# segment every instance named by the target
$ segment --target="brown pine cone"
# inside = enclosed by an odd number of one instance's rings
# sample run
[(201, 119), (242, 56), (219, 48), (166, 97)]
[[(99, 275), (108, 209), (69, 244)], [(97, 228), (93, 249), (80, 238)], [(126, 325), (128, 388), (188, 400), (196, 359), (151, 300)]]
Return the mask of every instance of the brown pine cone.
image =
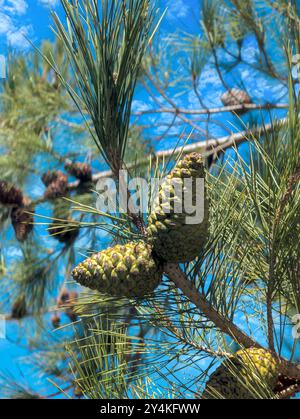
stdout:
[(70, 307), (74, 307), (74, 304), (78, 298), (78, 292), (76, 291), (70, 291), (69, 295), (69, 299), (67, 301), (70, 306)]
[(56, 180), (49, 184), (46, 191), (45, 192), (44, 197), (47, 199), (53, 199), (65, 196), (67, 192), (68, 186), (68, 181), (67, 177), (64, 173), (60, 172), (56, 172), (58, 173)]
[(53, 221), (52, 225), (48, 228), (48, 231), (51, 236), (55, 239), (59, 241), (60, 243), (69, 244), (73, 243), (75, 241), (79, 234), (79, 228), (77, 227), (70, 226), (67, 224), (72, 223), (70, 224), (74, 223), (74, 220), (70, 219), (66, 221)]
[(11, 205), (22, 206), (23, 204), (23, 194), (21, 190), (12, 185), (11, 185), (5, 181), (0, 181), (0, 203), (4, 205)]
[(31, 211), (32, 213), (32, 209), (28, 208), (23, 208), (17, 207), (12, 210), (11, 217), (12, 225), (14, 229), (16, 237), (18, 241), (23, 242), (27, 239), (29, 234), (32, 232), (34, 219), (32, 215), (27, 212), (27, 211)]
[(69, 289), (63, 288), (60, 293), (57, 300), (57, 306), (60, 307), (65, 306), (67, 302), (70, 298), (70, 294), (68, 290)]
[(27, 313), (26, 302), (25, 296), (23, 295), (21, 295), (15, 300), (12, 307), (11, 318), (20, 320), (21, 319), (25, 317)]
[(74, 162), (67, 162), (65, 165), (65, 169), (67, 170), (69, 174), (75, 177), (81, 181), (82, 182), (90, 182), (92, 179), (92, 170), (90, 165), (85, 163)]
[[(221, 100), (224, 106), (234, 106), (251, 104), (252, 102), (251, 98), (250, 97), (247, 92), (244, 91), (236, 88), (233, 88), (224, 93), (221, 97)], [(247, 109), (241, 109), (234, 112), (237, 114), (242, 115), (242, 114), (247, 112)]]
[(54, 171), (49, 171), (43, 174), (41, 179), (45, 186), (47, 187), (52, 183), (56, 181), (59, 176), (59, 174), (62, 172)]

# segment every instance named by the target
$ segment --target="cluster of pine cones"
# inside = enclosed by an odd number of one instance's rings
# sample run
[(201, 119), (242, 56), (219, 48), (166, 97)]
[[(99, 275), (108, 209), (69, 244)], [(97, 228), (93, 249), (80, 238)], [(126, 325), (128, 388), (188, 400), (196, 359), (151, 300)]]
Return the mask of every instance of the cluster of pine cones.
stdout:
[[(66, 174), (61, 171), (49, 171), (42, 175), (42, 180), (47, 189), (46, 190), (44, 195), (45, 199), (54, 199), (62, 197), (66, 195), (68, 191), (68, 178)], [(92, 169), (90, 165), (85, 163), (66, 161), (65, 168), (68, 173), (78, 179), (82, 183), (86, 183), (92, 181)]]
[[(207, 195), (205, 199), (204, 220), (198, 224), (188, 225), (185, 218), (192, 215), (186, 213), (184, 203), (185, 179), (191, 179), (193, 188), (192, 200), (195, 201), (197, 191), (195, 187), (196, 179), (205, 178), (204, 162), (200, 154), (194, 153), (185, 157), (162, 183), (153, 211), (150, 216), (147, 231), (147, 236), (144, 241), (127, 243), (126, 245), (117, 245), (92, 256), (79, 265), (73, 272), (73, 278), (82, 285), (109, 295), (129, 298), (136, 297), (142, 298), (153, 292), (162, 280), (163, 266), (166, 262), (186, 263), (191, 261), (199, 255), (207, 239), (209, 224), (209, 208)], [(181, 201), (182, 212), (177, 213), (178, 201)], [(168, 197), (169, 210), (164, 207), (166, 197)], [(183, 193), (177, 194), (179, 183)]]
[[(33, 218), (34, 208), (31, 204), (28, 198), (25, 197), (20, 189), (3, 180), (0, 183), (0, 203), (10, 209), (10, 214), (12, 225), (14, 229), (17, 240), (21, 242), (26, 241), (33, 228)], [(50, 200), (66, 196), (68, 189), (68, 178), (66, 174), (60, 171), (49, 171), (42, 176), (42, 180), (46, 188), (44, 198)], [(55, 222), (49, 229), (49, 232), (62, 243), (71, 243), (77, 238), (79, 231), (78, 227), (74, 221), (68, 217), (61, 220), (61, 216), (57, 217), (57, 213), (53, 215), (60, 220)], [(92, 179), (92, 171), (91, 166), (85, 163), (71, 162), (67, 162), (65, 168), (69, 174), (77, 178), (82, 183), (90, 182)], [(70, 222), (74, 224), (70, 229)]]
[[(63, 203), (61, 200), (57, 201), (58, 198), (65, 197), (68, 193), (68, 178), (66, 174), (61, 171), (49, 171), (43, 174), (42, 179), (43, 183), (47, 187), (44, 195), (45, 199), (51, 200), (55, 200), (53, 211), (53, 223), (49, 226), (48, 231), (50, 235), (61, 243), (68, 245), (74, 243), (79, 233), (79, 227), (75, 220), (72, 219), (70, 215), (70, 209), (67, 202)], [(82, 185), (92, 181), (92, 169), (89, 164), (76, 162), (66, 161), (65, 168), (68, 173), (78, 179)]]
[(0, 204), (11, 208), (10, 214), (12, 225), (14, 229), (16, 237), (18, 241), (23, 242), (26, 240), (33, 229), (33, 216), (34, 208), (30, 204), (29, 200), (23, 195), (22, 191), (15, 186), (10, 184), (5, 181), (0, 181)]
[[(90, 257), (73, 270), (73, 278), (79, 283), (91, 289), (114, 296), (131, 298), (135, 297), (142, 298), (152, 293), (161, 282), (165, 263), (187, 263), (195, 259), (201, 252), (207, 240), (209, 228), (209, 202), (205, 186), (204, 212), (204, 219), (198, 224), (189, 225), (185, 221), (186, 217), (185, 206), (181, 204), (182, 212), (178, 213), (174, 210), (177, 203), (184, 200), (185, 194), (178, 195), (176, 185), (183, 186), (185, 178), (192, 179), (193, 188), (192, 201), (196, 200), (196, 189), (194, 184), (196, 179), (205, 178), (205, 169), (202, 157), (196, 153), (184, 157), (161, 185), (153, 210), (148, 220), (147, 234), (143, 241), (128, 243), (124, 245), (116, 245)], [(200, 397), (206, 399), (216, 398), (235, 399), (247, 399), (256, 398), (257, 394), (261, 394), (261, 382), (267, 397), (277, 391), (278, 386), (285, 386), (279, 375), (278, 360), (268, 351), (261, 348), (250, 348), (236, 352), (231, 359), (224, 361), (221, 365), (211, 376), (207, 383), (204, 391)], [(167, 202), (169, 211), (164, 208)]]

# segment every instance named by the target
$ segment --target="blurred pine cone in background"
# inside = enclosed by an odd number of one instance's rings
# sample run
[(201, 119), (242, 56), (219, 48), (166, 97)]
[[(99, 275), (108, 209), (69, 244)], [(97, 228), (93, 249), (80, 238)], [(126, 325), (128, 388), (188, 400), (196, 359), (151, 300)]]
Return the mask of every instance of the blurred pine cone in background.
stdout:
[(53, 211), (52, 216), (53, 220), (51, 225), (47, 228), (50, 235), (61, 243), (72, 244), (79, 235), (79, 225), (75, 220), (71, 218), (71, 205), (69, 201), (65, 200), (56, 200), (53, 206)]
[(43, 174), (41, 179), (45, 186), (48, 187), (50, 184), (55, 182), (58, 178), (61, 172), (57, 171), (49, 171)]
[(23, 242), (27, 239), (29, 234), (32, 232), (34, 219), (32, 214), (29, 214), (34, 212), (34, 208), (30, 206), (30, 201), (23, 194), (21, 190), (10, 184), (5, 181), (0, 181), (0, 204), (12, 206), (10, 213), (12, 225), (14, 229), (16, 237), (18, 241)]
[[(78, 293), (75, 291), (69, 291), (69, 290), (65, 288), (63, 289), (62, 289), (59, 295), (57, 302), (57, 307), (64, 310), (65, 313), (69, 318), (71, 322), (75, 322), (76, 321), (78, 317), (76, 313), (74, 311), (74, 307), (76, 302), (78, 298)], [(55, 316), (59, 317), (58, 316), (57, 313)], [(54, 318), (54, 315), (53, 317), (52, 321)], [(53, 325), (53, 321), (52, 322)]]
[(56, 313), (51, 316), (51, 322), (54, 329), (56, 329), (60, 327), (61, 319), (61, 317)]
[(26, 316), (27, 312), (26, 302), (25, 295), (21, 295), (15, 300), (12, 307), (11, 318), (20, 320)]
[(12, 226), (13, 226), (17, 240), (21, 242), (23, 242), (27, 240), (29, 234), (32, 232), (33, 228), (34, 219), (32, 214), (28, 212), (33, 212), (31, 208), (27, 208), (17, 207), (12, 209), (11, 216)]
[(79, 234), (79, 228), (75, 221), (72, 219), (68, 219), (70, 220), (62, 221), (53, 221), (53, 223), (48, 227), (48, 231), (50, 235), (61, 243), (67, 244), (71, 244), (75, 241)]
[(74, 310), (75, 304), (78, 298), (78, 293), (75, 291), (70, 291), (68, 300), (66, 302), (65, 314), (67, 315), (71, 322), (75, 322), (76, 321), (78, 317)]
[[(224, 93), (221, 97), (221, 100), (224, 106), (230, 107), (231, 106), (245, 105), (253, 103), (250, 97), (247, 92), (244, 91), (236, 88), (233, 88)], [(247, 109), (241, 109), (234, 112), (235, 114), (241, 115), (247, 112)]]
[(44, 178), (44, 184), (49, 183), (48, 184), (47, 188), (44, 195), (45, 199), (54, 199), (65, 196), (67, 192), (68, 188), (68, 181), (67, 177), (63, 172), (59, 171), (55, 172), (56, 176), (53, 175), (52, 182), (48, 183), (48, 182), (50, 181), (51, 177), (50, 173), (46, 174)]
[(57, 305), (59, 308), (64, 306), (66, 304), (70, 297), (70, 293), (69, 293), (68, 289), (64, 288), (60, 291), (60, 293), (57, 299)]
[(9, 205), (22, 206), (23, 204), (23, 194), (21, 190), (17, 188), (13, 185), (11, 185), (5, 181), (0, 181), (0, 203), (4, 205)]
[(92, 169), (90, 165), (85, 163), (73, 162), (68, 161), (65, 165), (65, 169), (67, 170), (69, 174), (73, 176), (82, 182), (88, 182), (92, 181)]

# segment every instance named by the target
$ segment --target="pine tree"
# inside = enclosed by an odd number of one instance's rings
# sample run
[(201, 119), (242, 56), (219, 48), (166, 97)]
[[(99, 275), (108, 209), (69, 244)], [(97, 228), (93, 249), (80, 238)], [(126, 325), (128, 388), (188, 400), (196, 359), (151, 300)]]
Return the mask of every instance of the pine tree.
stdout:
[[(174, 34), (158, 43), (164, 13), (147, 0), (108, 1), (60, 0), (69, 24), (56, 14), (52, 15), (57, 39), (53, 45), (46, 42), (28, 58), (13, 55), (9, 61), (9, 73), (2, 90), (0, 145), (5, 151), (1, 158), (0, 208), (2, 293), (8, 321), (18, 320), (20, 329), (28, 334), (28, 345), (35, 350), (30, 359), (32, 365), (56, 386), (52, 394), (46, 388), (30, 389), (27, 384), (4, 379), (3, 390), (12, 398), (52, 398), (61, 393), (76, 398), (291, 398), (300, 392), (299, 340), (292, 333), (296, 314), (300, 312), (299, 256), (300, 210), (300, 137), (298, 83), (293, 74), (293, 55), (298, 52), (300, 22), (296, 2), (265, 0), (260, 6), (251, 0), (205, 1), (201, 2), (199, 35)], [(156, 205), (156, 213), (104, 213), (96, 207), (96, 181), (109, 177), (117, 181), (121, 191), (124, 186), (120, 171), (125, 169), (133, 179), (138, 175), (162, 180), (159, 196), (174, 204), (179, 200), (171, 180), (182, 183), (184, 179), (205, 175), (205, 220), (194, 229), (183, 229), (183, 214), (162, 213), (163, 204)], [(237, 75), (242, 64), (252, 77), (276, 87), (274, 100), (256, 98)], [(204, 97), (201, 81), (208, 65), (225, 93), (219, 98), (223, 106), (211, 108), (210, 98)], [(149, 95), (149, 109), (135, 109), (133, 102), (138, 82)], [(175, 147), (158, 152), (153, 151), (154, 140), (167, 140), (169, 135), (179, 139)], [(192, 92), (195, 108), (183, 109), (174, 88), (181, 93)], [(171, 66), (174, 55), (185, 61), (182, 74), (172, 74)], [(247, 37), (255, 40), (257, 55), (250, 59), (246, 55)], [(286, 37), (273, 40), (271, 27), (281, 28)], [(229, 134), (216, 140), (212, 134), (218, 126)], [(17, 248), (21, 257), (11, 258), (7, 249), (9, 245)], [(147, 139), (147, 121), (151, 126), (152, 143)], [(18, 244), (11, 237), (11, 226), (15, 229)], [(59, 328), (71, 321), (71, 328)], [(158, 115), (158, 122), (153, 122), (152, 114)]]

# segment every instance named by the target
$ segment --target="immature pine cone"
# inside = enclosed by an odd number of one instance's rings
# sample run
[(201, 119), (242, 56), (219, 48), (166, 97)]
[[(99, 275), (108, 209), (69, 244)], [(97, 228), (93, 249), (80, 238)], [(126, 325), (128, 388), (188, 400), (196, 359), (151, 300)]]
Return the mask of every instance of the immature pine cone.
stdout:
[[(204, 218), (202, 222), (198, 224), (186, 224), (187, 216), (192, 216), (185, 211), (184, 192), (190, 192), (192, 204), (195, 205), (196, 201), (196, 194), (200, 192), (196, 190), (196, 179), (205, 178), (205, 170), (202, 158), (200, 154), (194, 153), (184, 158), (164, 181), (160, 188), (158, 196), (155, 202), (154, 209), (149, 218), (148, 234), (151, 242), (157, 255), (164, 260), (168, 262), (181, 263), (190, 261), (196, 258), (200, 253), (207, 239), (209, 224), (209, 204), (205, 187), (204, 206)], [(192, 187), (183, 185), (186, 179), (192, 180)], [(177, 193), (182, 187), (182, 193)], [(181, 212), (176, 209), (181, 207)], [(168, 206), (171, 206), (168, 212)]]
[(202, 396), (203, 399), (253, 399), (257, 398), (256, 390), (261, 387), (261, 383), (268, 388), (270, 392), (274, 391), (277, 383), (279, 374), (278, 363), (271, 353), (264, 349), (250, 348), (251, 349), (241, 350), (236, 353), (236, 357), (229, 361), (225, 361), (211, 376), (207, 383)]
[(94, 255), (79, 265), (72, 273), (74, 280), (87, 287), (113, 296), (128, 297), (142, 297), (154, 291), (159, 284), (162, 278), (162, 270), (153, 259), (151, 246), (143, 242), (131, 242), (125, 245), (117, 245)]

